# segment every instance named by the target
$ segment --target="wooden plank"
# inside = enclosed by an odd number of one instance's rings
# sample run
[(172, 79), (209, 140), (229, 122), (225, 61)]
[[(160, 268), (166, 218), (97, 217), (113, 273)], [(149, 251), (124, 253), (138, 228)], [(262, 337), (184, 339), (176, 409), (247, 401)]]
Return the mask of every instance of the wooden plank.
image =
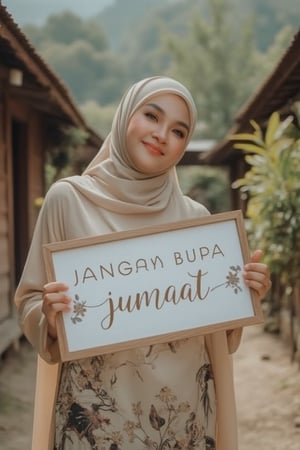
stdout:
[(9, 273), (9, 263), (8, 258), (4, 258), (0, 260), (0, 276), (3, 275), (8, 275)]
[(5, 151), (4, 146), (0, 141), (0, 176), (1, 178), (4, 177), (5, 173)]
[(8, 238), (3, 237), (3, 238), (0, 239), (0, 260), (7, 259), (8, 259)]

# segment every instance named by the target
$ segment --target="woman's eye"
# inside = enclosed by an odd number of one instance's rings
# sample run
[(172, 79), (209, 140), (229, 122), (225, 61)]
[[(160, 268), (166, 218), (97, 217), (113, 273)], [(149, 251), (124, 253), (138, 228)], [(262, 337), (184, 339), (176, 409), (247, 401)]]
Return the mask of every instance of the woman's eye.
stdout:
[(181, 138), (184, 138), (185, 137), (185, 133), (181, 130), (179, 129), (175, 129), (173, 130), (176, 135)]
[(156, 115), (150, 112), (146, 112), (145, 115), (145, 116), (151, 120), (156, 121), (154, 120), (158, 120), (157, 119)]

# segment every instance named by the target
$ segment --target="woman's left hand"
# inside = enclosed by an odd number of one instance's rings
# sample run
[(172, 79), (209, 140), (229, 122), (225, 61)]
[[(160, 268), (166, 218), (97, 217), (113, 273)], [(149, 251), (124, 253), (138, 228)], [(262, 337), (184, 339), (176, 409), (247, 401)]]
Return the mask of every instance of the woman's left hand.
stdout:
[(244, 280), (248, 287), (254, 289), (259, 300), (262, 300), (270, 289), (271, 285), (270, 272), (268, 266), (265, 264), (260, 262), (263, 256), (263, 250), (256, 250), (253, 254), (249, 263), (244, 266)]

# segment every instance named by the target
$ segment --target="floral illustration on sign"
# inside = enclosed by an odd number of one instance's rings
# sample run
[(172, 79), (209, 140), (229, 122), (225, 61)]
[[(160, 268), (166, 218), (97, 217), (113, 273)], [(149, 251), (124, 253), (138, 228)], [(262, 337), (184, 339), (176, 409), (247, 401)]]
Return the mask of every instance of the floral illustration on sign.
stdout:
[(226, 281), (212, 288), (211, 291), (212, 291), (223, 286), (232, 288), (235, 294), (237, 294), (242, 291), (242, 289), (240, 285), (240, 279), (239, 275), (238, 275), (241, 270), (241, 268), (238, 264), (237, 266), (230, 266), (230, 269), (228, 274), (226, 277)]
[(81, 302), (79, 297), (76, 293), (75, 298), (75, 299), (73, 303), (73, 314), (71, 318), (71, 321), (75, 324), (79, 322), (82, 322), (82, 319), (85, 315), (87, 306), (86, 305), (86, 301), (83, 301)]

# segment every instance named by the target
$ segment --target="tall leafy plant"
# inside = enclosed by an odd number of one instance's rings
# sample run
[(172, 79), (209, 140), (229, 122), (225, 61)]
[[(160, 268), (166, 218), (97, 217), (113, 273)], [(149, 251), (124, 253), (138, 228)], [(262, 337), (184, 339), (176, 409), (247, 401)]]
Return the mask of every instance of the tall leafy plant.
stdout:
[(281, 121), (279, 114), (275, 111), (269, 119), (265, 133), (255, 121), (251, 121), (253, 133), (233, 134), (232, 138), (235, 142), (234, 147), (244, 152), (246, 162), (250, 166), (244, 177), (235, 181), (233, 187), (238, 188), (248, 196), (246, 216), (249, 224), (249, 238), (253, 246), (261, 248), (265, 251), (265, 259), (273, 273), (278, 275), (283, 284), (292, 288), (299, 279), (300, 275), (300, 130), (294, 125), (292, 115)]

